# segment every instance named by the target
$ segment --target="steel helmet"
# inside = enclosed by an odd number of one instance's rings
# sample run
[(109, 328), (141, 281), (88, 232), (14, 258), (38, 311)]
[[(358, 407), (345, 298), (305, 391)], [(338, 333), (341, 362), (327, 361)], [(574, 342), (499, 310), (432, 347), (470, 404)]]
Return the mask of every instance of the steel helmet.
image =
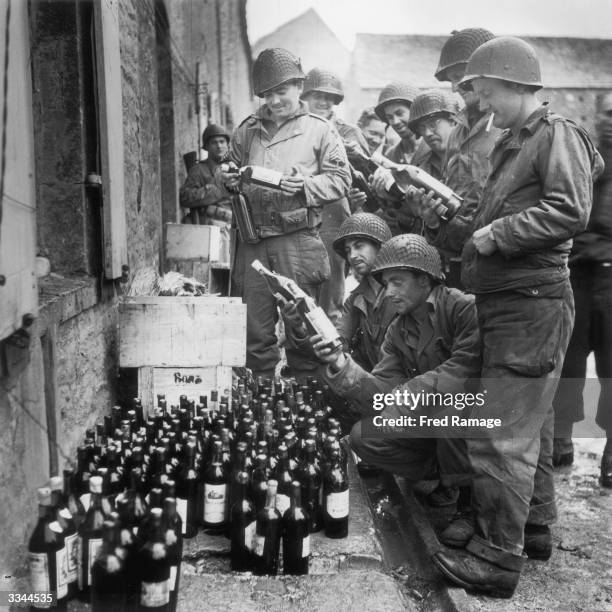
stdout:
[(421, 93), (416, 97), (410, 109), (410, 115), (408, 124), (411, 130), (415, 131), (417, 123), (424, 118), (441, 113), (445, 113), (451, 115), (455, 115), (459, 109), (457, 101), (452, 93), (438, 89), (433, 89)]
[(466, 64), (474, 51), (484, 43), (494, 38), (494, 34), (488, 30), (481, 28), (468, 28), (466, 29), (452, 32), (450, 37), (445, 43), (442, 49), (438, 66), (435, 73), (435, 77), (441, 81), (449, 81), (446, 73), (447, 69), (462, 64)]
[(288, 81), (295, 80), (303, 80), (305, 76), (302, 70), (300, 61), (288, 50), (280, 48), (270, 48), (262, 51), (253, 63), (253, 85), (255, 94), (259, 97), (263, 97), (263, 93)]
[(516, 37), (505, 36), (495, 38), (485, 43), (476, 49), (470, 58), (467, 65), (465, 75), (461, 82), (462, 86), (469, 85), (474, 79), (484, 77), (498, 79), (524, 85), (534, 86), (538, 88), (543, 87), (542, 82), (539, 62), (533, 47), (523, 40)]
[(347, 238), (354, 238), (361, 237), (366, 238), (380, 245), (391, 239), (392, 235), (390, 230), (386, 222), (378, 216), (371, 213), (356, 213), (344, 220), (333, 243), (333, 248), (341, 257), (346, 258), (344, 250), (344, 240)]
[(384, 87), (381, 91), (379, 95), (378, 103), (374, 110), (377, 115), (383, 122), (388, 123), (384, 112), (384, 105), (391, 102), (403, 102), (410, 106), (419, 92), (418, 88), (409, 83), (401, 82), (392, 82)]
[(375, 261), (372, 273), (377, 279), (381, 279), (383, 271), (393, 269), (402, 269), (413, 270), (426, 273), (435, 280), (441, 281), (445, 278), (442, 270), (441, 259), (437, 249), (429, 244), (424, 237), (416, 234), (402, 234), (392, 238), (382, 246)]
[(337, 75), (330, 71), (319, 68), (314, 68), (305, 75), (304, 88), (301, 98), (304, 98), (308, 93), (315, 92), (321, 92), (331, 94), (335, 99), (334, 104), (339, 104), (344, 99), (344, 95), (341, 80)]
[(229, 144), (230, 136), (223, 126), (216, 124), (209, 124), (205, 129), (202, 134), (202, 148), (206, 149), (207, 144), (210, 139), (216, 137), (220, 136), (225, 137)]

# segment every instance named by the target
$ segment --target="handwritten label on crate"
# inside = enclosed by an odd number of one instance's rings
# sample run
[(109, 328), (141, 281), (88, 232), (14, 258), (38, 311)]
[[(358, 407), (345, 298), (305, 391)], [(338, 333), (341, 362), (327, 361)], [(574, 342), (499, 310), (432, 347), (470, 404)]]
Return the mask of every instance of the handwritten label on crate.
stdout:
[(167, 406), (178, 405), (180, 396), (185, 395), (189, 399), (198, 402), (201, 395), (210, 396), (211, 389), (223, 394), (226, 389), (231, 390), (232, 374), (232, 367), (220, 366), (201, 368), (153, 368), (153, 396), (155, 403), (158, 394), (165, 395)]

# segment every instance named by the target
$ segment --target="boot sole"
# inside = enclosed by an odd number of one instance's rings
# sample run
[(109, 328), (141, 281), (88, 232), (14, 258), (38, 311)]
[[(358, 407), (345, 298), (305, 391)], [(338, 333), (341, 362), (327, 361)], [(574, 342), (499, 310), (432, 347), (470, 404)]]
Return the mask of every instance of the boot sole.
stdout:
[(492, 597), (508, 599), (512, 597), (515, 589), (504, 589), (491, 585), (474, 585), (465, 581), (457, 576), (452, 572), (434, 556), (432, 559), (435, 565), (443, 575), (449, 579), (454, 583), (460, 586), (469, 592), (486, 594)]
[(444, 538), (439, 537), (440, 542), (449, 547), (454, 548), (460, 549), (466, 547), (471, 538), (471, 537), (465, 540), (456, 540)]

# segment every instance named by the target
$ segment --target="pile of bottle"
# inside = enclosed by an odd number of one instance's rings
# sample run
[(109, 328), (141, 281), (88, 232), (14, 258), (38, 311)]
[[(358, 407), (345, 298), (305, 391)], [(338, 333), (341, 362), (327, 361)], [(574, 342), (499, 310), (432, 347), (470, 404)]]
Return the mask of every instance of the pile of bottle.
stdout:
[(347, 537), (349, 506), (345, 451), (340, 442), (340, 427), (326, 401), (326, 391), (311, 377), (306, 385), (287, 384), (284, 389), (274, 393), (271, 381), (259, 379), (249, 386), (241, 378), (233, 394), (201, 396), (198, 404), (181, 395), (180, 405), (168, 408), (164, 396), (158, 396), (158, 408), (145, 419), (139, 399), (128, 409), (117, 406), (93, 429), (87, 430), (85, 443), (78, 448), (77, 470), (67, 470), (38, 491), (40, 517), (29, 544), (29, 557), (32, 588), (36, 591), (56, 591), (59, 609), (72, 596), (91, 603), (94, 610), (151, 609), (172, 611), (176, 608), (183, 540), (194, 537), (199, 530), (231, 538), (231, 569), (275, 576), (281, 567), (285, 574), (308, 574), (310, 555), (310, 534), (322, 530), (330, 538)]

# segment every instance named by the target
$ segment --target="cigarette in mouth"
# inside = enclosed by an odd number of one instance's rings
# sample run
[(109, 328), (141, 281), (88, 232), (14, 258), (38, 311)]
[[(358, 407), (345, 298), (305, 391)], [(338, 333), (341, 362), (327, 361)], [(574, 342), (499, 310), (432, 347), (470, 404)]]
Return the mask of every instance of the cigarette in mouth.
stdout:
[(493, 121), (494, 117), (494, 113), (491, 113), (489, 117), (488, 121), (486, 125), (485, 131), (488, 132), (489, 132), (492, 126)]

